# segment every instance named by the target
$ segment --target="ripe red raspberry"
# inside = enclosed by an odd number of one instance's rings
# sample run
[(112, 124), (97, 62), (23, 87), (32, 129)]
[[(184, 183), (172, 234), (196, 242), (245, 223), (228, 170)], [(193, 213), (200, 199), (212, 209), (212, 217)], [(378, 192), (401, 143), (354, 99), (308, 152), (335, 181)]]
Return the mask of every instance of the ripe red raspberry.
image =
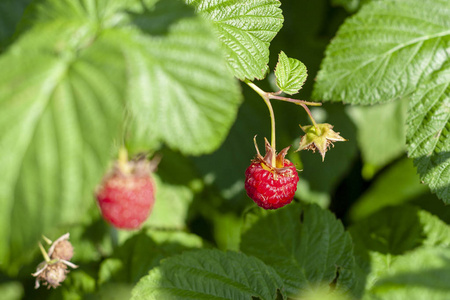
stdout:
[[(265, 209), (277, 209), (291, 203), (294, 197), (299, 179), (296, 169), (292, 162), (284, 158), (288, 151), (289, 147), (285, 148), (275, 157), (275, 151), (265, 139), (266, 153), (265, 157), (261, 156), (255, 142), (255, 146), (257, 151), (257, 157), (253, 160), (251, 165), (247, 169), (245, 173), (246, 176), (245, 187), (248, 196), (259, 206)], [(275, 161), (274, 165), (270, 162)]]
[(143, 159), (136, 161), (126, 161), (126, 158), (118, 161), (111, 172), (105, 176), (100, 187), (97, 189), (96, 198), (104, 219), (117, 228), (122, 229), (137, 229), (148, 217), (154, 204), (155, 185), (151, 176), (152, 166), (147, 160)]

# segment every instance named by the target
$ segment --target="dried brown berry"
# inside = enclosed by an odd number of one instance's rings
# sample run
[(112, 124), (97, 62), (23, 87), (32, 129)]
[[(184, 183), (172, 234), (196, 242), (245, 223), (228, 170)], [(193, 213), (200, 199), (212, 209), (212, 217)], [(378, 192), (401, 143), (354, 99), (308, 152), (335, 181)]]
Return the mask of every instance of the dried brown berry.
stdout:
[(61, 240), (56, 243), (52, 253), (50, 257), (52, 259), (60, 259), (70, 261), (73, 256), (74, 252), (72, 244), (67, 240)]
[(38, 288), (40, 282), (49, 288), (55, 288), (61, 285), (59, 284), (66, 279), (66, 275), (69, 271), (67, 269), (67, 265), (61, 262), (57, 262), (46, 265), (39, 274), (36, 279), (36, 284)]
[(41, 283), (50, 287), (57, 288), (66, 278), (66, 274), (69, 273), (68, 266), (72, 268), (77, 268), (78, 266), (70, 262), (73, 255), (73, 247), (69, 241), (69, 232), (60, 237), (55, 241), (53, 242), (44, 236), (43, 237), (46, 242), (51, 245), (47, 253), (41, 243), (39, 243), (39, 247), (45, 260), (38, 265), (37, 271), (31, 275), (36, 277), (35, 284), (35, 289), (39, 288)]

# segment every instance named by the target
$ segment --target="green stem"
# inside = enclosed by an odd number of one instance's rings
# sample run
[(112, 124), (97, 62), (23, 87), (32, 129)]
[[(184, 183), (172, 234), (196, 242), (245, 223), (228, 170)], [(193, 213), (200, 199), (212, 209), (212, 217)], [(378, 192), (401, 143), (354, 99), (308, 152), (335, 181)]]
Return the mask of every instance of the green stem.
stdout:
[(300, 105), (304, 108), (308, 115), (310, 119), (313, 124), (313, 125), (316, 129), (316, 131), (318, 131), (317, 122), (316, 124), (315, 120), (312, 115), (308, 107), (304, 104), (298, 104)]
[(284, 101), (296, 104), (301, 106), (305, 110), (314, 126), (317, 130), (317, 124), (312, 115), (307, 105), (314, 106), (320, 106), (323, 104), (319, 102), (310, 102), (308, 101), (295, 99), (278, 96), (275, 92), (275, 94), (271, 93), (273, 94), (269, 94), (269, 99), (272, 99)]
[(311, 120), (313, 124), (317, 131), (317, 125), (307, 105), (314, 106), (321, 106), (322, 104), (323, 103), (316, 102), (312, 102), (301, 100), (284, 97), (279, 96), (275, 93), (270, 93), (269, 95), (269, 99), (272, 99), (284, 101), (296, 104), (302, 106), (305, 110)]
[(319, 102), (311, 102), (303, 100), (294, 99), (285, 97), (279, 96), (275, 93), (269, 93), (268, 95), (269, 99), (272, 99), (284, 101), (300, 105), (304, 104), (305, 105), (316, 106), (320, 106), (323, 104)]
[(275, 160), (275, 153), (276, 149), (275, 138), (275, 119), (273, 109), (271, 104), (270, 99), (278, 100), (293, 103), (302, 106), (308, 115), (314, 127), (318, 130), (318, 126), (309, 109), (306, 105), (315, 106), (321, 106), (323, 103), (315, 102), (310, 102), (302, 100), (295, 99), (279, 96), (280, 91), (273, 93), (269, 93), (264, 91), (257, 86), (252, 82), (248, 80), (245, 80), (245, 83), (249, 86), (261, 96), (266, 104), (269, 110), (271, 121), (271, 147), (274, 149), (272, 159), (272, 166), (274, 166)]
[(271, 163), (272, 166), (275, 166), (276, 152), (276, 143), (275, 122), (275, 118), (272, 106), (270, 102), (269, 95), (270, 94), (266, 92), (261, 89), (249, 80), (245, 80), (245, 83), (249, 86), (260, 95), (268, 107), (271, 120), (271, 146), (273, 149)]
[(112, 226), (110, 228), (110, 234), (111, 242), (113, 249), (115, 249), (117, 248), (119, 244), (118, 237), (118, 232), (116, 228)]

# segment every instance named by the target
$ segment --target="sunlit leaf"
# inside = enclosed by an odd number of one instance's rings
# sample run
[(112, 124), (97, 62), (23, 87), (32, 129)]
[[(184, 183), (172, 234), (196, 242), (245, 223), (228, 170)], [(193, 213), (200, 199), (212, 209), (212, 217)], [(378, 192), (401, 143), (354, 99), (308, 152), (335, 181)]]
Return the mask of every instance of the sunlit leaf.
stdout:
[(278, 62), (275, 71), (275, 73), (277, 84), (281, 91), (290, 95), (298, 93), (301, 88), (306, 80), (307, 76), (307, 70), (305, 65), (300, 61), (296, 59), (288, 57), (282, 50), (279, 55)]
[(236, 0), (232, 1), (220, 0), (187, 0), (187, 2), (192, 3), (202, 15), (213, 22), (216, 33), (221, 41), (227, 55), (229, 65), (236, 77), (242, 80), (247, 79), (251, 80), (255, 79), (263, 79), (268, 71), (269, 51), (269, 44), (281, 28), (283, 21), (283, 17), (279, 8), (281, 1), (273, 0)]
[(403, 97), (413, 92), (418, 84), (433, 71), (440, 68), (443, 63), (448, 59), (447, 48), (450, 41), (450, 20), (448, 16), (450, 12), (450, 0), (407, 0), (395, 1), (385, 0), (383, 1), (374, 1), (364, 6), (353, 16), (346, 20), (326, 50), (326, 56), (322, 63), (321, 70), (318, 74), (314, 92), (314, 98), (321, 100), (341, 101), (354, 104), (371, 104), (379, 102), (385, 102)]
[(422, 180), (429, 185), (432, 191), (448, 205), (450, 202), (450, 61), (429, 80), (420, 85), (417, 91), (412, 98), (407, 121), (408, 128), (407, 133), (408, 155), (412, 157)]
[(301, 297), (304, 292), (319, 284), (329, 285), (334, 281), (338, 290), (351, 293), (355, 291), (356, 282), (352, 249), (352, 244), (349, 234), (345, 232), (343, 226), (330, 212), (313, 205), (303, 207), (297, 204), (293, 204), (272, 212), (258, 209), (254, 212), (247, 214), (244, 226), (244, 230), (241, 240), (241, 250), (246, 253), (257, 257), (275, 269), (284, 280), (289, 297)]
[(223, 252), (216, 250), (197, 250), (199, 251), (187, 252), (178, 256), (174, 256), (162, 262), (161, 266), (153, 270), (137, 284), (133, 291), (132, 300), (148, 299), (248, 299), (257, 298), (263, 300), (274, 300), (284, 284), (274, 270), (257, 259), (238, 252)]

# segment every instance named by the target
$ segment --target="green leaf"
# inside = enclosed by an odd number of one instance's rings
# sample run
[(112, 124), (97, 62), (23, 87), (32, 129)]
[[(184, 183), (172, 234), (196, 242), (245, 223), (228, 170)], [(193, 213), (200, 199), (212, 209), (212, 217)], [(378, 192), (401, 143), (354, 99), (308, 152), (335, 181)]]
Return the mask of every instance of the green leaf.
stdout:
[[(229, 72), (220, 49), (220, 44), (203, 19), (195, 15), (193, 8), (174, 0), (161, 1), (147, 6), (139, 1), (71, 1), (48, 0), (37, 2), (28, 10), (18, 39), (0, 59), (0, 69), (9, 71), (0, 74), (0, 127), (9, 129), (0, 134), (0, 162), (4, 171), (0, 179), (0, 255), (1, 267), (13, 272), (30, 259), (36, 248), (36, 241), (51, 228), (77, 222), (86, 217), (85, 212), (95, 204), (91, 195), (114, 151), (114, 145), (125, 139), (132, 144), (144, 140), (163, 142), (186, 153), (196, 154), (212, 151), (222, 142), (234, 120), (240, 98), (238, 83)], [(126, 104), (129, 128), (140, 128), (123, 137), (123, 116)], [(165, 20), (165, 26), (161, 27), (161, 20)]]
[[(159, 1), (151, 11), (147, 9), (131, 14), (131, 23), (137, 26), (137, 30), (130, 30), (129, 36), (124, 36), (122, 42), (126, 48), (129, 88), (128, 93), (131, 121), (128, 130), (129, 137), (128, 144), (138, 144), (143, 148), (154, 147), (160, 141), (167, 143), (169, 147), (187, 154), (197, 155), (213, 151), (222, 143), (235, 119), (241, 99), (238, 83), (228, 70), (219, 43), (206, 22), (202, 18), (195, 16), (193, 9), (178, 1)], [(158, 24), (160, 19), (170, 19), (168, 27), (161, 31)]]
[(212, 21), (217, 35), (221, 41), (227, 55), (228, 63), (235, 76), (242, 80), (246, 79), (251, 80), (264, 78), (268, 72), (269, 50), (270, 43), (282, 26), (283, 18), (281, 9), (279, 9), (280, 1), (274, 0), (246, 0), (248, 1), (236, 0), (231, 1), (223, 0), (185, 0), (189, 3), (193, 4), (200, 13), (208, 19)]
[(99, 283), (102, 285), (108, 282), (118, 282), (135, 284), (153, 268), (160, 264), (160, 260), (182, 252), (186, 250), (202, 247), (203, 241), (198, 236), (182, 232), (172, 231), (174, 232), (154, 231), (146, 230), (134, 235), (117, 248), (112, 256), (102, 262), (99, 273)]
[(419, 247), (426, 246), (434, 246), (441, 245), (446, 246), (450, 245), (450, 227), (438, 218), (431, 214), (416, 207), (408, 205), (400, 205), (402, 206), (388, 207), (354, 224), (349, 230), (356, 245), (369, 251), (376, 252), (386, 255), (400, 255)]
[(235, 119), (238, 107), (241, 101), (239, 86), (228, 69), (220, 43), (207, 21), (195, 15), (194, 9), (179, 0), (157, 1), (118, 0), (101, 2), (90, 0), (85, 4), (81, 1), (61, 1), (49, 0), (46, 6), (38, 6), (29, 12), (21, 27), (26, 29), (35, 23), (50, 22), (98, 22), (101, 29), (115, 36), (114, 46), (121, 46), (126, 64), (127, 79), (126, 94), (129, 109), (126, 125), (126, 142), (128, 147), (142, 151), (157, 148), (161, 142), (184, 153), (197, 155), (213, 151), (222, 143)]
[(408, 154), (412, 157), (422, 180), (430, 186), (431, 191), (435, 193), (441, 199), (447, 204), (450, 204), (450, 60), (440, 71), (435, 73), (429, 80), (422, 83), (418, 88), (411, 101), (407, 123), (408, 127), (407, 134)]
[(354, 221), (361, 220), (387, 206), (397, 205), (413, 199), (427, 191), (427, 187), (420, 183), (420, 179), (416, 172), (411, 159), (404, 158), (396, 163), (378, 177), (369, 188), (357, 201), (351, 208), (349, 214), (350, 218)]
[[(37, 28), (28, 32), (11, 50), (0, 58), (0, 69), (11, 71), (0, 73), (0, 127), (9, 129), (0, 133), (0, 161), (3, 171), (0, 180), (0, 212), (1, 216), (0, 231), (0, 258), (3, 267), (14, 273), (36, 248), (36, 241), (51, 227), (64, 223), (76, 222), (83, 218), (86, 211), (93, 203), (92, 192), (108, 162), (110, 149), (113, 141), (118, 135), (122, 118), (124, 79), (120, 70), (124, 67), (120, 52), (106, 42), (107, 38), (101, 38), (88, 48), (81, 47), (85, 39), (91, 37), (88, 24), (79, 36), (73, 36), (74, 28), (69, 26), (60, 32), (51, 26)], [(72, 46), (81, 48), (76, 56), (71, 55)], [(66, 44), (67, 34), (72, 34), (71, 45)], [(58, 47), (64, 54), (58, 53)]]
[(275, 71), (276, 81), (278, 86), (282, 92), (292, 95), (298, 93), (307, 79), (307, 70), (305, 65), (300, 61), (296, 59), (289, 58), (282, 50), (279, 55), (278, 62)]
[(304, 206), (293, 204), (284, 208), (273, 211), (264, 211), (260, 209), (246, 215), (243, 233), (241, 239), (241, 250), (246, 253), (257, 257), (267, 264), (273, 267), (283, 279), (289, 297), (301, 297), (303, 293), (317, 285), (322, 284), (326, 285), (335, 284), (337, 290), (353, 293), (356, 282), (354, 270), (355, 266), (350, 235), (344, 231), (342, 224), (328, 211), (322, 209), (315, 205)]
[(266, 265), (256, 258), (248, 256), (242, 253), (232, 252), (223, 252), (216, 250), (199, 250), (185, 253), (181, 255), (172, 257), (162, 261), (161, 266), (153, 270), (138, 283), (133, 290), (132, 300), (147, 299), (248, 299), (257, 298), (263, 300), (275, 299), (283, 286), (282, 280), (272, 268)]
[(389, 265), (389, 267), (379, 272), (375, 283), (371, 288), (368, 294), (376, 297), (376, 299), (394, 299), (398, 300), (425, 299), (447, 299), (450, 292), (450, 286), (448, 283), (450, 279), (450, 249), (446, 248), (425, 248), (409, 253), (394, 260)]
[(318, 74), (313, 96), (315, 99), (324, 100), (340, 101), (356, 104), (370, 104), (398, 99), (410, 94), (416, 89), (417, 84), (421, 82), (433, 71), (439, 69), (448, 58), (447, 52), (450, 35), (449, 0), (403, 0), (397, 1), (385, 0), (383, 1), (374, 1), (363, 6), (359, 12), (346, 20), (326, 50), (326, 56), (322, 63), (321, 70)]
[[(380, 169), (405, 152), (405, 141), (406, 132), (405, 127), (406, 113), (408, 105), (407, 98), (401, 100), (388, 103), (371, 106), (353, 106), (347, 107), (346, 111), (357, 127), (357, 139), (362, 158), (365, 164), (362, 175), (366, 175), (370, 179), (376, 171)], [(374, 169), (374, 172), (366, 172), (366, 170), (370, 171), (370, 168)]]
[[(400, 261), (407, 259), (411, 266), (417, 265), (415, 261), (406, 257), (414, 257), (416, 253), (420, 253), (423, 249), (438, 248), (444, 248), (448, 249), (450, 245), (450, 227), (445, 223), (436, 217), (427, 212), (408, 205), (386, 208), (381, 211), (360, 222), (354, 224), (349, 230), (352, 236), (355, 246), (355, 252), (357, 260), (364, 272), (361, 276), (362, 278), (366, 277), (366, 291), (370, 291), (384, 276), (388, 276), (395, 273), (392, 268)], [(403, 289), (408, 289), (408, 286), (397, 286), (392, 288), (393, 293), (398, 288)], [(423, 281), (427, 277), (420, 273)], [(414, 270), (413, 266), (410, 270)], [(426, 273), (426, 269), (422, 270)], [(407, 272), (405, 276), (409, 276)]]

